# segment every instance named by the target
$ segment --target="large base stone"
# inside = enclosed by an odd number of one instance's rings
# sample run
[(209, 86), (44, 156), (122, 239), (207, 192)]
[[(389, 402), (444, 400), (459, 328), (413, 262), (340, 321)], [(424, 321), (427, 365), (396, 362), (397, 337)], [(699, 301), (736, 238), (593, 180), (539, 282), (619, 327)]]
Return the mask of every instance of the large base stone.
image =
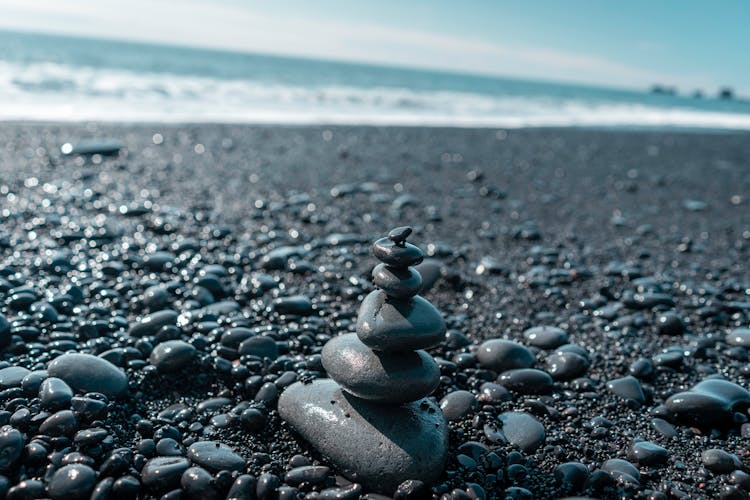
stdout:
[(429, 483), (436, 481), (442, 473), (447, 456), (448, 446), (447, 424), (438, 406), (427, 399), (397, 406), (378, 404), (360, 399), (346, 393), (332, 379), (320, 379), (308, 384), (295, 383), (282, 393), (278, 406), (279, 413), (297, 432), (333, 463), (342, 474), (370, 489), (392, 495), (399, 484), (408, 479), (417, 479)]

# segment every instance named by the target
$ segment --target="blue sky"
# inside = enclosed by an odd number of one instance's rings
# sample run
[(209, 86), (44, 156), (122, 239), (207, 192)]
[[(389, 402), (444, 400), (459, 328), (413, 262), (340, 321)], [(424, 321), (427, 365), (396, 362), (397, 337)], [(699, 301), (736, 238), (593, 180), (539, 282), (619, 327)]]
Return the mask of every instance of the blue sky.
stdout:
[(500, 75), (643, 89), (655, 82), (678, 86), (682, 92), (700, 88), (713, 93), (719, 85), (727, 85), (750, 95), (750, 0), (695, 1), (687, 0), (630, 1), (561, 0), (507, 1), (389, 0), (367, 1), (325, 0), (306, 1), (206, 0), (0, 0), (0, 28), (126, 39), (322, 58), (436, 68)]

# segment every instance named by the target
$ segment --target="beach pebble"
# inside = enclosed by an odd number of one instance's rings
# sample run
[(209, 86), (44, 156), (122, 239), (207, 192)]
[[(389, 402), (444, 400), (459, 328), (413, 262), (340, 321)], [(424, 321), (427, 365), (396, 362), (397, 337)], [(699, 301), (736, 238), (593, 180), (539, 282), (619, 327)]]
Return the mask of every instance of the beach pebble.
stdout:
[(506, 412), (498, 416), (501, 426), (498, 430), (507, 442), (514, 446), (516, 446), (526, 453), (532, 453), (542, 444), (545, 438), (545, 431), (544, 427), (537, 419), (525, 412)]
[(743, 465), (739, 458), (735, 455), (718, 448), (711, 448), (713, 449), (704, 450), (701, 454), (701, 461), (706, 468), (717, 474), (725, 474), (731, 472), (736, 469), (741, 469)]
[(641, 465), (652, 466), (663, 464), (668, 460), (669, 456), (668, 450), (654, 443), (646, 441), (641, 441), (633, 444), (629, 451), (629, 458)]
[(70, 403), (73, 397), (73, 390), (62, 380), (55, 377), (49, 377), (42, 382), (39, 391), (39, 397), (43, 408), (54, 410), (58, 410), (67, 407)]
[(187, 456), (194, 462), (210, 470), (218, 472), (222, 470), (237, 471), (241, 471), (245, 466), (245, 460), (233, 451), (231, 447), (215, 441), (199, 441), (189, 446)]
[(739, 404), (746, 405), (750, 404), (750, 392), (738, 385), (728, 381), (719, 379), (706, 379), (687, 391), (674, 394), (667, 398), (664, 405), (677, 422), (703, 428), (715, 426), (724, 426), (733, 421), (733, 408)]
[(566, 462), (557, 466), (554, 474), (556, 479), (561, 485), (564, 491), (576, 491), (582, 488), (583, 485), (589, 475), (589, 470), (585, 465), (579, 462)]
[(24, 436), (16, 429), (8, 425), (4, 425), (0, 430), (0, 471), (6, 471), (13, 467), (21, 456), (25, 442)]
[(160, 371), (165, 373), (178, 371), (190, 365), (197, 355), (197, 351), (194, 346), (181, 340), (171, 340), (159, 344), (154, 348), (149, 357), (149, 362), (153, 365)]
[(727, 334), (726, 339), (727, 344), (735, 346), (740, 346), (750, 348), (750, 328), (736, 328), (731, 331)]
[(556, 327), (550, 326), (538, 326), (524, 330), (523, 334), (525, 341), (530, 345), (544, 349), (553, 349), (559, 347), (568, 342), (568, 335), (566, 331)]
[(299, 486), (304, 483), (311, 484), (319, 484), (326, 480), (330, 472), (330, 468), (325, 466), (319, 466), (307, 465), (305, 466), (295, 467), (286, 473), (284, 477), (284, 481), (291, 486)]
[(505, 371), (498, 377), (497, 382), (504, 387), (513, 392), (521, 394), (546, 394), (551, 392), (554, 384), (552, 379), (549, 374), (543, 371), (531, 368), (522, 368)]
[(426, 293), (430, 291), (440, 279), (443, 275), (444, 267), (443, 263), (437, 259), (427, 258), (421, 263), (413, 267), (420, 275), (422, 283), (420, 293)]
[(508, 340), (497, 339), (493, 339), (484, 342), (479, 347), (476, 354), (480, 365), (485, 368), (500, 372), (513, 369), (531, 367), (535, 361), (535, 357), (525, 346)]
[(220, 500), (224, 497), (219, 495), (214, 486), (214, 478), (205, 468), (193, 466), (186, 470), (181, 477), (180, 484), (182, 488), (182, 492), (189, 499), (216, 500)]
[(309, 384), (295, 383), (282, 393), (278, 406), (281, 417), (349, 477), (356, 474), (357, 482), (380, 491), (393, 492), (404, 480), (417, 478), (429, 483), (437, 479), (442, 472), (448, 449), (447, 424), (439, 408), (427, 399), (400, 405), (384, 405), (346, 396), (332, 379), (320, 379)]
[(329, 376), (349, 392), (364, 399), (392, 403), (399, 403), (417, 400), (430, 394), (438, 386), (440, 374), (438, 366), (429, 354), (423, 351), (377, 352), (370, 349), (360, 341), (356, 334), (346, 334), (333, 339), (326, 344), (322, 352), (322, 363)]
[(190, 466), (190, 462), (187, 458), (181, 457), (157, 457), (147, 461), (142, 469), (141, 476), (143, 484), (152, 491), (163, 492), (171, 490), (179, 487), (181, 478), (183, 474)]
[(276, 341), (271, 337), (259, 335), (245, 339), (239, 345), (238, 352), (242, 355), (251, 355), (263, 358), (267, 358), (274, 361), (279, 355), (278, 347)]
[(5, 388), (16, 387), (20, 386), (23, 380), (31, 371), (26, 368), (15, 366), (12, 366), (0, 369), (0, 387)]
[(141, 337), (155, 335), (162, 327), (177, 324), (178, 314), (176, 311), (169, 309), (164, 309), (145, 316), (138, 322), (131, 325), (128, 334), (134, 337)]
[(391, 266), (404, 268), (421, 263), (424, 258), (423, 252), (417, 247), (407, 242), (397, 244), (388, 237), (379, 239), (373, 244), (372, 249), (373, 254), (377, 259), (386, 264)]
[(441, 399), (439, 406), (448, 421), (460, 420), (469, 415), (477, 406), (477, 400), (475, 395), (470, 392), (463, 390), (458, 390), (449, 393)]
[(610, 380), (606, 385), (609, 390), (616, 395), (626, 400), (635, 402), (640, 405), (644, 404), (646, 400), (643, 390), (639, 381), (633, 375)]
[(545, 368), (553, 380), (571, 380), (584, 375), (588, 369), (590, 364), (588, 358), (576, 352), (557, 351), (545, 358)]
[(95, 486), (97, 477), (95, 472), (90, 466), (79, 464), (64, 465), (54, 473), (47, 486), (47, 492), (53, 500), (75, 500), (83, 498), (88, 498)]
[(422, 287), (422, 276), (413, 267), (401, 268), (392, 267), (381, 263), (374, 268), (372, 274), (373, 284), (384, 291), (390, 297), (405, 299), (416, 295)]
[(627, 480), (636, 484), (640, 481), (640, 472), (633, 464), (626, 460), (616, 458), (605, 461), (600, 469), (610, 473), (613, 477), (618, 478), (622, 477)]
[(46, 418), (39, 427), (39, 433), (46, 434), (52, 436), (68, 436), (73, 434), (77, 429), (78, 425), (78, 421), (74, 413), (69, 410), (61, 410)]
[(673, 313), (666, 313), (658, 316), (657, 321), (657, 329), (660, 334), (673, 336), (682, 335), (686, 330), (686, 326), (683, 320), (677, 315)]
[(416, 296), (406, 300), (389, 300), (386, 294), (381, 290), (372, 291), (363, 301), (358, 312), (356, 331), (361, 341), (372, 349), (391, 351), (425, 349), (433, 346), (442, 341), (446, 332), (446, 325), (441, 315), (432, 304), (420, 296)]
[(75, 353), (67, 353), (56, 358), (48, 365), (47, 370), (50, 376), (56, 377), (61, 379), (75, 390), (85, 392), (98, 392), (112, 398), (120, 396), (127, 390), (128, 380), (124, 372), (106, 360), (89, 354)]
[(277, 298), (273, 303), (273, 309), (279, 314), (288, 315), (307, 316), (312, 315), (314, 311), (312, 302), (310, 298), (302, 295), (294, 295), (296, 296), (283, 297)]

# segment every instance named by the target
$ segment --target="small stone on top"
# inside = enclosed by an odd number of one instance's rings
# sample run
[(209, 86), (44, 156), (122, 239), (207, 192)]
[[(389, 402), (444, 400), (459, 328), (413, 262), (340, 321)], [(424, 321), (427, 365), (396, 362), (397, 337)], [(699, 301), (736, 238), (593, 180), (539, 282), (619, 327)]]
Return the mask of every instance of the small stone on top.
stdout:
[(398, 227), (391, 230), (388, 235), (388, 238), (396, 244), (396, 245), (403, 246), (404, 242), (413, 231), (411, 227), (407, 226), (401, 226), (403, 227)]

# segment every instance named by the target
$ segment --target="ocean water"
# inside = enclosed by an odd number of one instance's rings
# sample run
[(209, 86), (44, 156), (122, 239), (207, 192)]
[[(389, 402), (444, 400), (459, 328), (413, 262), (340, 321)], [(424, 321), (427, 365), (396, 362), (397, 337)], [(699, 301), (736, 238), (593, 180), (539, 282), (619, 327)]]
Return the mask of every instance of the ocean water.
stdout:
[(142, 122), (228, 122), (251, 123), (409, 125), (504, 127), (549, 126), (673, 127), (720, 129), (750, 129), (750, 102), (655, 95), (648, 93), (431, 71), (208, 50), (0, 31), (0, 120), (36, 120)]

